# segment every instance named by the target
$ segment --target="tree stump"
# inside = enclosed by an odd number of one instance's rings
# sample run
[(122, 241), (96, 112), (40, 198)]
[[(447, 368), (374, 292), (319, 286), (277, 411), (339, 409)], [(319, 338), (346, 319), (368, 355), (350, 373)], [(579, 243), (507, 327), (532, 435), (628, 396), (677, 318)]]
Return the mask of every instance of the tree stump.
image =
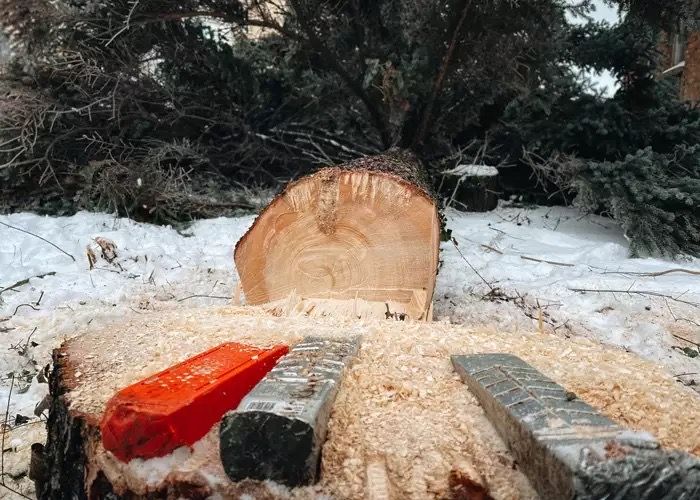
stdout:
[(413, 319), (429, 320), (438, 261), (440, 225), (436, 203), (422, 166), (411, 153), (394, 150), (382, 155), (363, 158), (333, 168), (325, 168), (291, 183), (264, 210), (236, 246), (235, 261), (247, 303), (254, 305), (282, 301), (290, 296), (341, 301), (341, 308), (353, 309), (355, 301), (362, 300), (375, 304), (374, 314), (379, 317), (403, 315)]
[(485, 212), (495, 209), (498, 204), (498, 170), (494, 167), (486, 165), (458, 165), (457, 167), (442, 172), (442, 178), (440, 184), (440, 195), (446, 199), (446, 206), (462, 211)]
[[(474, 328), (440, 322), (431, 323), (372, 320), (364, 322), (343, 318), (319, 319), (297, 316), (271, 316), (259, 307), (187, 308), (180, 304), (108, 320), (98, 317), (55, 352), (50, 385), (52, 399), (43, 462), (32, 467), (39, 499), (193, 499), (216, 498), (297, 499), (325, 495), (332, 498), (368, 498), (368, 491), (394, 490), (396, 498), (426, 497), (457, 498), (450, 490), (458, 491), (480, 477), (487, 477), (494, 498), (534, 498), (526, 479), (514, 465), (512, 456), (483, 415), (483, 409), (449, 367), (449, 355), (499, 351), (524, 357), (558, 383), (620, 423), (657, 435), (664, 445), (700, 455), (697, 419), (700, 403), (696, 395), (659, 368), (623, 351), (582, 340), (575, 342), (552, 335)], [(224, 342), (238, 342), (264, 348), (279, 344), (297, 346), (308, 333), (325, 339), (346, 341), (350, 335), (362, 338), (357, 358), (345, 376), (333, 404), (322, 454), (320, 484), (285, 490), (269, 481), (230, 481), (221, 462), (219, 424), (192, 447), (179, 448), (166, 457), (122, 462), (103, 447), (99, 424), (109, 399), (119, 390)], [(389, 467), (374, 473), (378, 456)]]

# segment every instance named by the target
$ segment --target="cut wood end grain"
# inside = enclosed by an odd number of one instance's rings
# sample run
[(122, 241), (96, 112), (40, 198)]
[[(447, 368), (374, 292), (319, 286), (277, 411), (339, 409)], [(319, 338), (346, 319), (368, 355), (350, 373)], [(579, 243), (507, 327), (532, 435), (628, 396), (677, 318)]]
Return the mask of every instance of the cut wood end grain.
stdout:
[[(392, 290), (376, 289), (374, 290), (356, 290), (354, 298), (340, 298), (332, 292), (318, 293), (326, 296), (316, 298), (300, 297), (295, 290), (284, 299), (261, 305), (274, 316), (342, 317), (362, 320), (376, 318), (399, 321), (410, 320), (432, 321), (433, 315), (432, 304), (428, 302), (426, 290)], [(394, 297), (390, 300), (382, 301), (385, 296)]]
[(424, 187), (407, 179), (419, 179), (420, 175), (405, 175), (411, 167), (420, 170), (420, 163), (402, 162), (399, 169), (390, 157), (380, 156), (364, 160), (371, 165), (353, 164), (353, 168), (341, 167), (326, 168), (290, 184), (263, 212), (236, 246), (235, 260), (246, 301), (250, 304), (261, 304), (286, 300), (292, 295), (305, 298), (345, 301), (343, 309), (351, 311), (357, 307), (357, 299), (376, 304), (367, 310), (377, 311), (375, 317), (386, 317), (385, 303), (399, 304), (390, 313), (406, 314), (410, 319), (426, 319), (429, 315), (438, 263), (440, 226), (435, 201)]

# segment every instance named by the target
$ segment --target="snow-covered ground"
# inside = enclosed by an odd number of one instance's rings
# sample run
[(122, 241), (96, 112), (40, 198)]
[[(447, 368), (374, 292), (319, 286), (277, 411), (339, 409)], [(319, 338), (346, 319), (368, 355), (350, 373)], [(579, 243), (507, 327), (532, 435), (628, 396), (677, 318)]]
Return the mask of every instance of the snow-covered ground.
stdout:
[[(623, 348), (658, 363), (687, 383), (694, 377), (700, 379), (700, 357), (690, 357), (697, 353), (700, 333), (700, 259), (689, 259), (675, 262), (648, 258), (631, 259), (628, 255), (628, 243), (619, 227), (611, 220), (594, 216), (584, 216), (571, 209), (542, 207), (534, 209), (503, 208), (486, 214), (453, 214), (448, 223), (456, 244), (443, 244), (443, 266), (439, 275), (435, 300), (437, 317), (448, 316), (452, 321), (496, 323), (505, 328), (542, 328), (563, 335), (581, 335)], [(496, 299), (485, 303), (490, 293)]]
[[(609, 219), (582, 215), (572, 209), (502, 207), (493, 212), (481, 214), (448, 213), (448, 225), (456, 242), (443, 242), (442, 262), (435, 297), (435, 318), (461, 323), (497, 324), (502, 330), (553, 330), (561, 336), (581, 335), (624, 348), (661, 365), (685, 384), (700, 376), (700, 357), (691, 357), (700, 342), (700, 261), (690, 259), (681, 262), (628, 258), (628, 245), (620, 229)], [(8, 426), (14, 429), (5, 436), (5, 481), (19, 486), (26, 471), (29, 445), (36, 440), (43, 440), (41, 418), (35, 415), (35, 407), (48, 391), (41, 372), (50, 361), (51, 350), (95, 319), (142, 313), (162, 303), (221, 304), (233, 295), (236, 279), (231, 249), (255, 218), (223, 218), (200, 221), (185, 230), (142, 224), (105, 214), (81, 213), (71, 217), (45, 217), (23, 213), (0, 217), (0, 334), (3, 340), (0, 355), (0, 402), (3, 412), (9, 399)], [(116, 244), (116, 257), (108, 263), (95, 239), (104, 238)], [(89, 265), (88, 246), (96, 258), (92, 271)], [(43, 237), (47, 242), (13, 228), (22, 229)], [(583, 293), (572, 289), (599, 290)]]

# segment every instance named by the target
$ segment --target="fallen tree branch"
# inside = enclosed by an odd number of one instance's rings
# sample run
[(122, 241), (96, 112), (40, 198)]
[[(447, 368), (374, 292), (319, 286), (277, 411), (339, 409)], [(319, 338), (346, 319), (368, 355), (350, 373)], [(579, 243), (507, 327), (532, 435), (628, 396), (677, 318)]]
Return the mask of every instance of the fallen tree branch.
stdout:
[(581, 293), (591, 292), (592, 293), (610, 293), (633, 294), (645, 296), (660, 297), (689, 305), (696, 308), (700, 308), (700, 304), (680, 299), (681, 296), (675, 297), (655, 291), (639, 290), (630, 290), (632, 289), (625, 290), (597, 289), (567, 288), (568, 290)]
[(614, 271), (606, 271), (600, 274), (613, 274), (630, 275), (646, 277), (656, 277), (665, 275), (673, 273), (684, 273), (694, 275), (700, 275), (700, 271), (678, 268), (676, 269), (672, 269), (656, 272), (648, 272)]
[(521, 259), (535, 262), (546, 263), (553, 265), (568, 267), (575, 267), (575, 264), (565, 263), (547, 260), (530, 257), (521, 255), (520, 257)]
[(26, 278), (6, 287), (0, 289), (0, 295), (4, 292), (26, 284), (28, 284), (31, 279), (36, 278), (42, 279), (47, 276), (52, 276), (56, 274), (56, 272), (49, 272), (44, 274), (33, 276), (29, 278)]
[(217, 296), (202, 294), (195, 294), (177, 300), (180, 302), (193, 298), (211, 298), (216, 299), (229, 300), (233, 298), (229, 296)]
[(0, 225), (6, 226), (7, 227), (24, 233), (35, 237), (49, 244), (67, 256), (71, 258), (74, 262), (76, 261), (75, 257), (59, 247), (55, 244), (48, 240), (38, 235), (31, 232), (15, 226), (10, 225), (0, 221)]

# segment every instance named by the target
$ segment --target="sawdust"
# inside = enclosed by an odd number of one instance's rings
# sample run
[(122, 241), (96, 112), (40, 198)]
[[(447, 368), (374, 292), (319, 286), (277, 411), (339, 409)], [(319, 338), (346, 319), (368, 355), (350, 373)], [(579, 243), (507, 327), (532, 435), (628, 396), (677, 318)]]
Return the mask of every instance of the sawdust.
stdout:
[[(131, 317), (119, 324), (98, 325), (66, 347), (78, 381), (69, 395), (71, 409), (99, 417), (107, 400), (116, 390), (219, 343), (234, 340), (265, 347), (281, 342), (295, 343), (308, 334), (332, 337), (362, 335), (362, 350), (344, 381), (336, 401), (323, 454), (322, 479), (318, 486), (289, 491), (279, 487), (270, 497), (304, 498), (328, 495), (338, 498), (363, 498), (366, 494), (367, 457), (382, 456), (396, 498), (435, 498), (449, 495), (449, 477), (460, 471), (478, 475), (495, 499), (525, 499), (537, 497), (475, 400), (451, 368), (449, 355), (483, 352), (508, 352), (519, 356), (616, 421), (636, 430), (646, 430), (656, 435), (664, 446), (685, 450), (700, 456), (700, 398), (658, 367), (631, 354), (583, 339), (564, 339), (539, 333), (505, 332), (446, 324), (370, 320), (356, 321), (334, 318), (272, 317), (258, 308), (243, 308), (164, 310)], [(171, 478), (192, 473), (221, 495), (237, 490), (226, 478), (218, 459), (218, 435), (214, 429), (194, 447), (192, 454), (171, 472)], [(114, 462), (105, 469), (111, 481), (133, 483), (138, 472)], [(95, 460), (103, 466), (110, 456), (104, 453)], [(149, 460), (138, 465), (149, 468)]]

